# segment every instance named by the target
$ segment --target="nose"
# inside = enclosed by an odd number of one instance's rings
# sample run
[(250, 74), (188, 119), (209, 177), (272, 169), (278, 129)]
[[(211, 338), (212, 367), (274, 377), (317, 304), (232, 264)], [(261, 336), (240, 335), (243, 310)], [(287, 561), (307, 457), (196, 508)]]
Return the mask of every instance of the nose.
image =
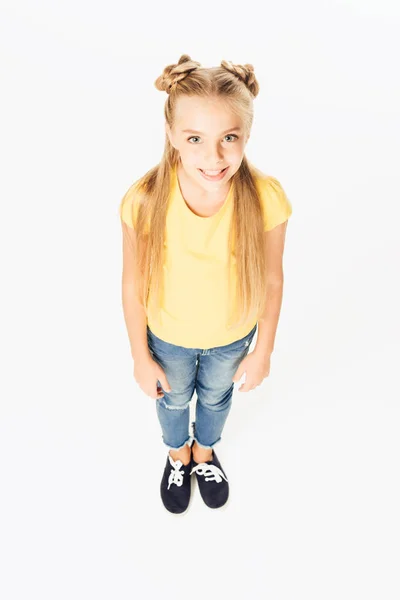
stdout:
[(207, 165), (211, 168), (219, 163), (223, 162), (223, 154), (218, 146), (209, 148), (205, 155), (204, 160), (205, 164)]

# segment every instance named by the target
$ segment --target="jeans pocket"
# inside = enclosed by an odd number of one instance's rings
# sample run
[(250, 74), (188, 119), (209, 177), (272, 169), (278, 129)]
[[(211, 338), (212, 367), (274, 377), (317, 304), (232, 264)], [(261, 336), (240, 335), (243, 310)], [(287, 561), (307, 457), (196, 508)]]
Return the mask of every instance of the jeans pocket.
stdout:
[(147, 341), (149, 350), (153, 357), (161, 361), (168, 362), (175, 362), (187, 357), (187, 349), (183, 347), (167, 342), (158, 337), (153, 333), (148, 330), (147, 337)]
[(256, 332), (257, 328), (257, 323), (250, 332), (243, 338), (239, 341), (240, 343), (240, 347), (245, 348), (247, 348), (251, 343)]
[(228, 359), (236, 359), (244, 356), (248, 353), (250, 345), (255, 334), (256, 330), (256, 325), (246, 336), (232, 343), (217, 349), (219, 354)]

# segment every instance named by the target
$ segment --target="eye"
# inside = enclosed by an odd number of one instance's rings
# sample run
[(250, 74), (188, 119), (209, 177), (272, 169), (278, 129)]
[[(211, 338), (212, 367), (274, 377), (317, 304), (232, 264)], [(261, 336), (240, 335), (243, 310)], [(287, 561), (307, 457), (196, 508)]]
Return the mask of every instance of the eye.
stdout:
[[(228, 134), (224, 137), (226, 138), (227, 137), (231, 137), (237, 139), (238, 139), (238, 136), (234, 134)], [(187, 140), (189, 141), (193, 139), (200, 139), (200, 137), (198, 136), (192, 136)]]

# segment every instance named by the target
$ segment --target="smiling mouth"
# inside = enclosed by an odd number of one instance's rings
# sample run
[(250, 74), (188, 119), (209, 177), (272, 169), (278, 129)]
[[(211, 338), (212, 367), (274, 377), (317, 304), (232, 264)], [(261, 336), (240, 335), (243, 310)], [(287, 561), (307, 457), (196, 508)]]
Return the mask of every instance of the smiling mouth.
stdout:
[(207, 170), (199, 169), (200, 171), (206, 175), (213, 176), (219, 175), (221, 173), (227, 169), (229, 167), (225, 167), (225, 168), (218, 170)]

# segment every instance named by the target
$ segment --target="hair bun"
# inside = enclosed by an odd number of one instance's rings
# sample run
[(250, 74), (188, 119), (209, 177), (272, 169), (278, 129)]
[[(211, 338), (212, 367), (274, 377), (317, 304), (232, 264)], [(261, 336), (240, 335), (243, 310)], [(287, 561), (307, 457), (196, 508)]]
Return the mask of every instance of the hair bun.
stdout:
[(247, 87), (254, 98), (258, 95), (259, 89), (259, 85), (256, 79), (253, 65), (247, 63), (243, 65), (236, 65), (229, 61), (222, 60), (220, 65), (230, 72), (238, 77)]
[(188, 54), (182, 54), (177, 64), (172, 64), (165, 67), (162, 74), (155, 80), (155, 87), (161, 91), (165, 91), (169, 94), (173, 87), (175, 86), (191, 72), (202, 66), (198, 61), (193, 61)]

